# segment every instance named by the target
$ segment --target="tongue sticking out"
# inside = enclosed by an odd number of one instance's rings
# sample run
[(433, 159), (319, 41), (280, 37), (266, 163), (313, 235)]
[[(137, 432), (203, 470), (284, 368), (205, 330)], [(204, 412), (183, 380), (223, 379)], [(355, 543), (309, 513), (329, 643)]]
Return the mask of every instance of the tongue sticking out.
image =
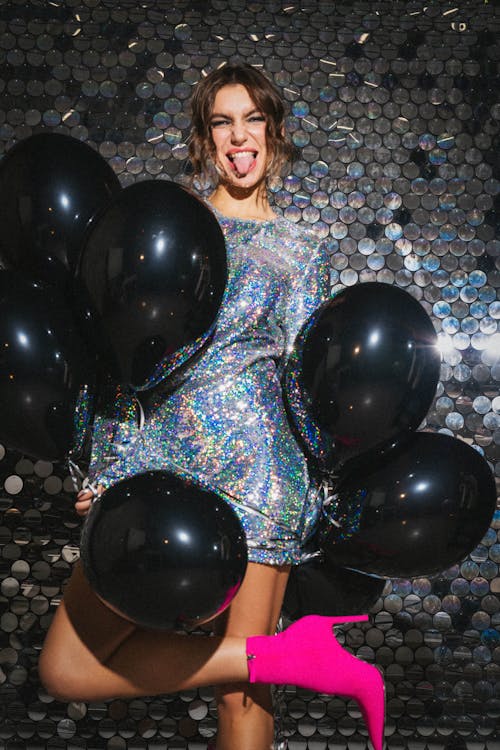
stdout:
[(234, 154), (232, 158), (232, 163), (236, 172), (240, 176), (245, 176), (250, 171), (253, 166), (255, 162), (255, 154), (251, 153), (243, 153), (239, 154)]

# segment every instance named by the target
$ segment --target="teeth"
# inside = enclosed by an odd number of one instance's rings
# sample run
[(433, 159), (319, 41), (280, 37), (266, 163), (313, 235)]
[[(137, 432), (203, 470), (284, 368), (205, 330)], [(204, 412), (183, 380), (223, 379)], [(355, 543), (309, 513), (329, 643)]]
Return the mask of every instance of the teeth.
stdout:
[(250, 151), (243, 151), (237, 153), (229, 154), (228, 157), (231, 161), (243, 157), (245, 158), (250, 157), (254, 157), (256, 156), (256, 152)]

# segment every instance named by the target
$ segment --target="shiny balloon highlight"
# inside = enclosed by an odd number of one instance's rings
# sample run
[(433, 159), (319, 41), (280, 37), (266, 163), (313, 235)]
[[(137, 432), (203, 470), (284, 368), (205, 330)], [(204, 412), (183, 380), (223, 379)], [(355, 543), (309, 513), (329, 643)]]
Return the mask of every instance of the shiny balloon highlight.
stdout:
[(144, 627), (163, 630), (191, 628), (220, 614), (229, 604), (240, 586), (247, 564), (246, 540), (240, 521), (230, 506), (218, 495), (168, 472), (154, 471), (136, 475), (112, 486), (93, 504), (84, 524), (81, 542), (81, 555), (84, 571), (95, 592), (113, 609), (126, 618)]
[(400, 288), (377, 282), (370, 282), (348, 287), (318, 308), (299, 335), (285, 374), (284, 388), (291, 420), (306, 450), (325, 471), (336, 470), (352, 458), (374, 449), (383, 450), (391, 448), (420, 425), (432, 402), (440, 374), (440, 355), (432, 322), (422, 306), (409, 294)]
[(410, 577), (435, 574), (459, 562), (474, 550), (489, 528), (496, 506), (496, 490), (493, 475), (485, 459), (474, 449), (461, 440), (441, 434), (419, 432), (384, 458), (377, 453), (362, 457), (340, 474), (331, 503), (327, 506), (319, 531), (320, 543), (327, 557), (334, 565), (350, 567), (358, 571), (383, 577)]
[(76, 269), (85, 234), (90, 223), (121, 189), (119, 181), (108, 163), (90, 146), (76, 139), (61, 133), (43, 132), (31, 136), (19, 142), (9, 150), (0, 165), (0, 266), (22, 272), (25, 276), (57, 285), (67, 285)]
[(53, 461), (62, 460), (70, 455), (77, 457), (88, 437), (93, 418), (95, 380), (93, 359), (88, 352), (61, 291), (48, 284), (27, 279), (13, 271), (0, 271), (0, 439), (9, 447), (35, 458)]
[(212, 211), (199, 199), (177, 184), (162, 180), (139, 182), (124, 189), (93, 225), (83, 249), (77, 279), (84, 291), (79, 300), (81, 316), (87, 326), (110, 373), (120, 382), (138, 389), (151, 388), (187, 362), (206, 344), (211, 334), (225, 289), (227, 274), (225, 246), (222, 231)]

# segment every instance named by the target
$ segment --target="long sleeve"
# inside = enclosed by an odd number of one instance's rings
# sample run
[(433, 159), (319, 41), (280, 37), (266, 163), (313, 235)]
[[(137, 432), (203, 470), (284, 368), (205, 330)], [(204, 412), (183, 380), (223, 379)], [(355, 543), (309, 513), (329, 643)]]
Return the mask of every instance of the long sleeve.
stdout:
[(307, 397), (301, 384), (302, 351), (308, 328), (306, 324), (313, 314), (329, 298), (329, 258), (326, 243), (320, 243), (294, 284), (290, 297), (287, 314), (287, 345), (283, 376), (283, 386), (289, 419), (299, 437), (302, 447), (308, 455), (322, 460), (329, 455), (331, 447), (324, 439), (314, 420), (311, 418), (310, 405), (306, 403)]
[(329, 257), (325, 242), (319, 242), (311, 253), (308, 259), (299, 265), (294, 282), (289, 292), (285, 316), (286, 344), (284, 356), (288, 357), (292, 350), (297, 335), (302, 327), (312, 314), (329, 296)]
[(95, 484), (107, 487), (115, 480), (116, 467), (131, 448), (139, 432), (139, 406), (137, 400), (131, 392), (119, 386), (109, 385), (104, 388), (100, 398), (100, 404), (94, 422), (92, 438), (91, 456), (89, 470), (89, 480)]

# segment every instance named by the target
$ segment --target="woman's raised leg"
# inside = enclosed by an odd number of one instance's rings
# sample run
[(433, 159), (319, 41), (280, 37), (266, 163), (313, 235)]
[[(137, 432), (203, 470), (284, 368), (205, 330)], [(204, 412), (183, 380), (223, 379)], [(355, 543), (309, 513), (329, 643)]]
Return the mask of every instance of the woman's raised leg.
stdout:
[(167, 693), (194, 687), (236, 681), (245, 681), (248, 676), (244, 637), (224, 637), (201, 635), (187, 635), (145, 630), (136, 627), (113, 612), (101, 602), (91, 589), (79, 565), (77, 565), (50, 627), (39, 662), (40, 677), (48, 692), (63, 701), (81, 700), (85, 701), (102, 700), (119, 697), (126, 698)]
[[(274, 733), (274, 715), (270, 687), (266, 685), (251, 685), (245, 676), (244, 682), (218, 685), (216, 689), (218, 708), (218, 721), (217, 750), (271, 750)], [(284, 594), (289, 574), (290, 566), (271, 566), (253, 563), (249, 563), (244, 581), (232, 603), (217, 625), (217, 631), (227, 638), (246, 638), (253, 634), (274, 634), (280, 614)]]

